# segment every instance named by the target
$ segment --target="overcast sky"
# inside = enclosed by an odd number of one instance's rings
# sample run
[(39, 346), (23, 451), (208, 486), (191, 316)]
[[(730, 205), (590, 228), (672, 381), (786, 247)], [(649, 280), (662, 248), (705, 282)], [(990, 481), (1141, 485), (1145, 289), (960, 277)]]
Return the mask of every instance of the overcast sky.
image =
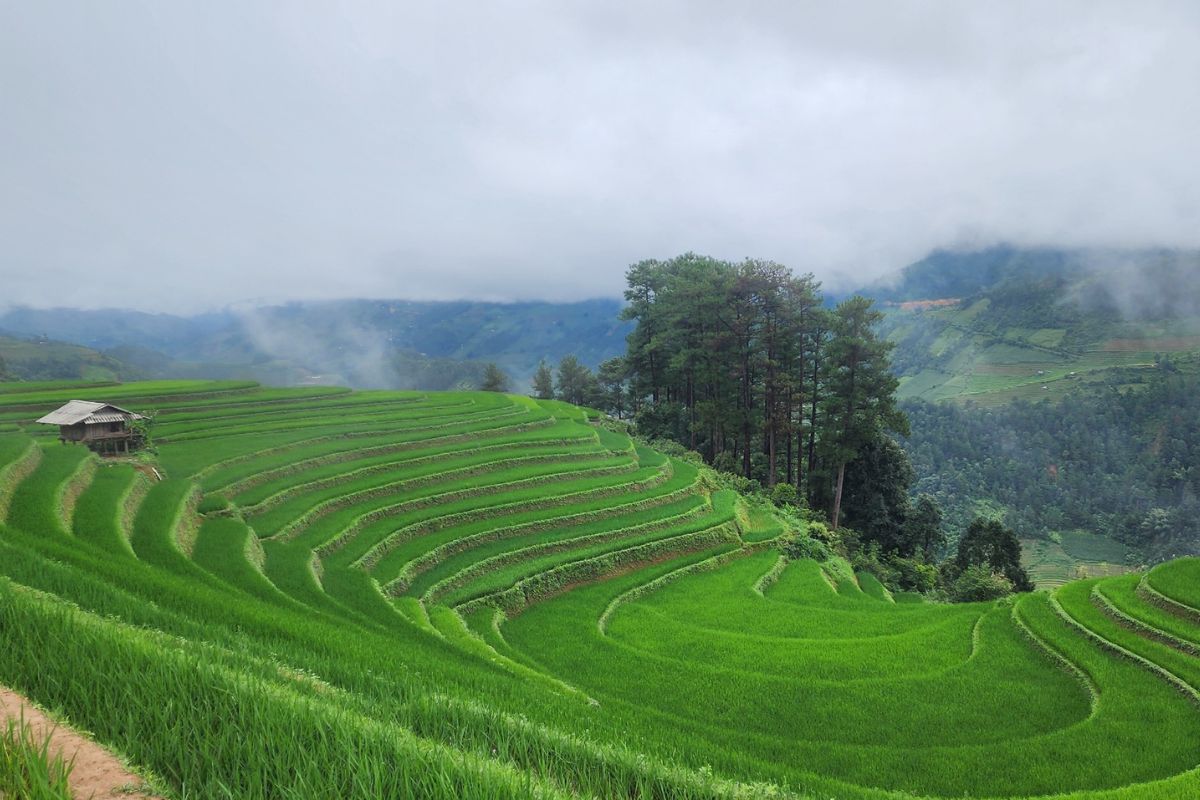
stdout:
[(630, 262), (692, 250), (732, 259), (766, 257), (825, 278), (860, 283), (941, 247), (1017, 244), (1195, 247), (1200, 240), (1200, 3), (1105, 2), (579, 2), (361, 3), (0, 0), (0, 304), (124, 306), (185, 312), (240, 302), (353, 296), (414, 298), (563, 299), (619, 295)]

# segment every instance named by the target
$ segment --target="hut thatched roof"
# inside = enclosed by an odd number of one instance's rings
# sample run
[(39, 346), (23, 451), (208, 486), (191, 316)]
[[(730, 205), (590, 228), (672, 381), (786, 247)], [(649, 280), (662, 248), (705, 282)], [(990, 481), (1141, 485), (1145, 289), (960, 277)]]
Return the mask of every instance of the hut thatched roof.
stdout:
[(77, 400), (72, 400), (61, 407), (37, 420), (38, 423), (67, 426), (83, 423), (92, 424), (143, 419), (142, 415), (121, 408), (111, 404)]

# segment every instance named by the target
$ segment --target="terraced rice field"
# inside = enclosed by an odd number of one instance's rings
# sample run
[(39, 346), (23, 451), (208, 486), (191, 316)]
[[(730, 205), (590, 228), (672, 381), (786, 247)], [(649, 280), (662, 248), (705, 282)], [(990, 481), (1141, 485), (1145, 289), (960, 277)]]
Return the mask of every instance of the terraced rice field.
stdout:
[(774, 548), (781, 521), (717, 485), (707, 471), (640, 446), (571, 406), (497, 394), (270, 390), (241, 383), (104, 386), (105, 397), (137, 410), (157, 409), (158, 477), (144, 464), (104, 462), (25, 423), (87, 388), (55, 387), (0, 395), (0, 484), (0, 680), (66, 716), (158, 777), (168, 794), (181, 798), (439, 797), (786, 798), (1038, 797), (1179, 799), (1200, 796), (1200, 559), (1171, 562), (1149, 572), (1082, 581), (1003, 603), (945, 605), (892, 596), (869, 575), (855, 576), (843, 562), (785, 561)]
[(1124, 546), (1114, 540), (1080, 531), (1065, 531), (1060, 533), (1058, 542), (1045, 539), (1022, 539), (1022, 563), (1036, 586), (1043, 589), (1054, 588), (1078, 578), (1105, 577), (1123, 574), (1134, 569), (1130, 564), (1131, 556)]

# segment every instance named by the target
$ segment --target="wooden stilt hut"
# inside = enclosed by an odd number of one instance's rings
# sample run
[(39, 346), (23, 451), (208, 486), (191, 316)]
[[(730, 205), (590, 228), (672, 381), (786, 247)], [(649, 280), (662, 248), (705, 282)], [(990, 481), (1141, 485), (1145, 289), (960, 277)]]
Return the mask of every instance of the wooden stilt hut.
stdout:
[(78, 400), (72, 400), (57, 410), (37, 420), (38, 423), (57, 425), (60, 429), (60, 441), (84, 444), (94, 451), (103, 454), (129, 453), (143, 444), (140, 432), (131, 424), (136, 420), (142, 420), (144, 416), (111, 404)]

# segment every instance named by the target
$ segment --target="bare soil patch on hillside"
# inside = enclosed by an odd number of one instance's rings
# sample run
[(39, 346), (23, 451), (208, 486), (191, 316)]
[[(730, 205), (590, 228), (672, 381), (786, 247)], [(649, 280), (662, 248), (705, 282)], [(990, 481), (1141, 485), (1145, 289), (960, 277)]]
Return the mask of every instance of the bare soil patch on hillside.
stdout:
[(163, 800), (159, 796), (152, 793), (141, 778), (129, 771), (117, 756), (85, 736), (65, 726), (57, 724), (19, 694), (0, 685), (0, 717), (19, 721), (24, 719), (37, 742), (50, 737), (49, 754), (52, 758), (59, 757), (66, 763), (74, 762), (69, 778), (73, 796), (79, 800), (115, 800), (119, 798), (147, 798), (151, 800)]

